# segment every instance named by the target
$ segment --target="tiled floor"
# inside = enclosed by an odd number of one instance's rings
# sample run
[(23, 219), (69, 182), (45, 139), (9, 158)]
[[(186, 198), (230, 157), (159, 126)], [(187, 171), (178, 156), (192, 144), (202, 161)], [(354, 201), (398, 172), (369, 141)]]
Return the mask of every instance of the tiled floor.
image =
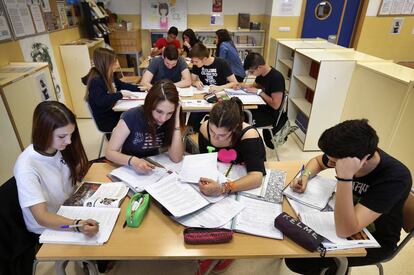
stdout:
[[(114, 269), (107, 274), (120, 275), (128, 275), (132, 274), (149, 275), (163, 274), (176, 275), (194, 274), (196, 270), (196, 265), (195, 261), (121, 261), (116, 264)], [(265, 258), (266, 259), (247, 259), (237, 260), (227, 271), (221, 274), (225, 275), (276, 274), (286, 275), (294, 273), (287, 269), (282, 260)], [(410, 260), (414, 252), (414, 241), (411, 241), (400, 254), (399, 256), (392, 261), (383, 265), (385, 274), (390, 275), (408, 275), (414, 273), (414, 262)], [(89, 159), (97, 158), (101, 139), (101, 134), (97, 131), (93, 122), (89, 119), (80, 119), (78, 123), (84, 146)], [(318, 154), (318, 152), (302, 152), (291, 137), (286, 144), (277, 150), (281, 161), (290, 160), (306, 160)], [(50, 263), (39, 263), (37, 270), (36, 275), (48, 275), (55, 274), (54, 265)], [(377, 275), (379, 270), (374, 266), (368, 266), (366, 267), (352, 268), (351, 274)], [(68, 275), (77, 274), (83, 274), (81, 270), (72, 263), (70, 263), (67, 268)], [(267, 150), (267, 160), (275, 160), (275, 155), (274, 151)], [(140, 249), (136, 247), (133, 249)]]

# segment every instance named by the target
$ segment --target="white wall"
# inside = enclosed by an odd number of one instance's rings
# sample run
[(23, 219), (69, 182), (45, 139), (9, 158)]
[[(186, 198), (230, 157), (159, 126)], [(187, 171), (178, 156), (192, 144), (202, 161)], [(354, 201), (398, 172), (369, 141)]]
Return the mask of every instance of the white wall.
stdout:
[[(266, 2), (273, 0), (223, 0), (223, 13), (227, 15), (242, 13), (249, 13), (252, 15), (260, 15), (265, 14), (266, 8)], [(107, 6), (112, 12), (119, 14), (141, 14), (141, 2), (146, 0), (109, 0)], [(188, 14), (210, 14), (212, 11), (212, 0), (188, 0)]]
[(302, 2), (302, 0), (273, 0), (272, 11), (272, 16), (300, 16), (301, 12)]
[(367, 9), (366, 16), (377, 16), (378, 11), (381, 3), (381, 0), (369, 0), (368, 8)]

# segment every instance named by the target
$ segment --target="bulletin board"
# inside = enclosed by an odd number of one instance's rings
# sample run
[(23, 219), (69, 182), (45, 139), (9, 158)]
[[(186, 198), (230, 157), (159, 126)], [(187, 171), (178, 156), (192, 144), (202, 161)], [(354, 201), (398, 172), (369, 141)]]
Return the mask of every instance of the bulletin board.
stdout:
[(12, 35), (10, 27), (10, 23), (7, 16), (6, 12), (5, 7), (2, 1), (0, 1), (0, 42), (3, 41), (7, 41), (12, 39)]
[(172, 26), (176, 27), (182, 31), (187, 29), (187, 0), (141, 0), (141, 15), (142, 21), (141, 23), (142, 29), (168, 29)]
[(414, 15), (414, 0), (382, 0), (378, 13), (378, 16), (410, 16)]

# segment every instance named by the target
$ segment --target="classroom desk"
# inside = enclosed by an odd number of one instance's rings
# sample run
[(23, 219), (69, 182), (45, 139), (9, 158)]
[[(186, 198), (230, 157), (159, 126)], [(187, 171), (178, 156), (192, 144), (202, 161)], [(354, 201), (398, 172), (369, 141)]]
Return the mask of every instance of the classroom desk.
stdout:
[[(113, 108), (112, 109), (116, 112), (123, 112), (129, 110), (130, 108), (137, 107), (143, 105), (143, 100), (126, 100), (128, 101), (128, 105), (120, 104), (122, 105), (115, 104)], [(202, 106), (198, 107), (194, 106), (182, 106), (182, 111), (185, 112), (210, 112), (212, 108), (215, 105), (211, 104), (207, 106)], [(194, 94), (193, 96), (185, 97), (180, 97), (180, 100), (204, 100), (204, 94)], [(244, 105), (244, 109), (246, 110), (257, 109), (258, 107), (259, 106), (252, 104), (248, 104), (250, 105)]]
[[(282, 240), (269, 239), (245, 234), (235, 233), (233, 239), (230, 243), (209, 245), (185, 245), (183, 237), (183, 226), (162, 214), (161, 210), (152, 201), (148, 212), (140, 228), (122, 228), (125, 218), (125, 209), (129, 199), (127, 197), (122, 204), (122, 209), (111, 236), (108, 242), (101, 246), (92, 246), (45, 244), (41, 247), (36, 256), (37, 261), (82, 260), (96, 260), (100, 259), (121, 260), (179, 260), (202, 259), (223, 259), (228, 258), (232, 259), (264, 257), (284, 258), (319, 257), (319, 253), (310, 253), (286, 237)], [(107, 182), (111, 180), (106, 176), (115, 166), (105, 163), (98, 163), (92, 165), (84, 180)], [(299, 170), (303, 163), (299, 161), (288, 161), (286, 162), (270, 162), (265, 165), (270, 168), (287, 170), (287, 183), (291, 180)], [(346, 250), (327, 252), (325, 257), (334, 257), (342, 261), (345, 259), (344, 266), (346, 270), (346, 257), (366, 256), (366, 251), (362, 248)], [(283, 210), (292, 215), (294, 213), (285, 199), (283, 205)]]
[(139, 81), (140, 83), (142, 77), (140, 76), (125, 76), (120, 79), (120, 80), (127, 83), (134, 84), (139, 84)]

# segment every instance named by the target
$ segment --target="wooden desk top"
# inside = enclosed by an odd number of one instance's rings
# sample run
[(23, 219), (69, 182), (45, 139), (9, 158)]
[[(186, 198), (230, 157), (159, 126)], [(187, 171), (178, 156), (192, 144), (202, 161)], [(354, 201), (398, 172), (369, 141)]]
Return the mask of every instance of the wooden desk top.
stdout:
[(125, 76), (121, 78), (121, 81), (128, 83), (135, 84), (139, 84), (139, 81), (140, 83), (142, 77), (140, 76)]
[[(140, 228), (122, 228), (125, 218), (125, 210), (128, 198), (123, 202), (121, 212), (111, 236), (108, 242), (101, 246), (60, 245), (56, 244), (44, 244), (37, 253), (36, 257), (39, 261), (70, 260), (77, 260), (86, 259), (90, 260), (101, 259), (126, 260), (149, 259), (167, 260), (200, 259), (248, 258), (263, 257), (287, 258), (308, 257), (319, 257), (319, 253), (310, 253), (287, 238), (280, 240), (269, 239), (245, 234), (235, 233), (232, 241), (226, 244), (204, 245), (185, 245), (183, 238), (183, 226), (161, 213), (160, 208), (152, 202), (149, 210)], [(106, 175), (114, 166), (102, 163), (93, 165), (84, 180), (103, 181), (110, 181)], [(276, 162), (266, 163), (267, 167), (281, 169), (287, 171), (287, 183), (292, 179), (300, 168), (303, 162), (295, 161), (288, 162)], [(329, 252), (325, 255), (331, 257), (354, 257), (367, 255), (364, 248)], [(285, 199), (282, 208), (289, 213), (293, 212)]]

